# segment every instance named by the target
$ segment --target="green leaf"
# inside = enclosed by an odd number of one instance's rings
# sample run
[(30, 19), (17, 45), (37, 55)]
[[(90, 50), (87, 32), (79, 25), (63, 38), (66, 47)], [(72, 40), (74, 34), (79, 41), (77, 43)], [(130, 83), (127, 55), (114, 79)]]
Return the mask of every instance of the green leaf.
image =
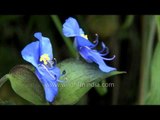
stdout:
[(11, 85), (13, 89), (18, 95), (27, 100), (33, 103), (34, 104), (39, 105), (43, 104), (47, 104), (47, 103), (45, 99), (44, 91), (42, 86), (35, 74), (29, 69), (28, 70), (29, 66), (28, 68), (23, 66), (24, 65), (18, 65), (14, 67), (7, 76), (11, 83)]
[(151, 66), (151, 86), (150, 91), (148, 95), (148, 98), (146, 100), (146, 104), (160, 104), (160, 42), (159, 42), (156, 47), (153, 58)]
[(160, 42), (160, 15), (156, 15), (155, 19), (156, 17), (156, 21), (158, 32), (158, 39)]
[(8, 80), (3, 84), (4, 85), (0, 87), (0, 104), (3, 105), (1, 104), (6, 105), (32, 105), (34, 104), (24, 99), (15, 93), (13, 89), (11, 87), (10, 81)]
[(150, 70), (153, 50), (154, 40), (156, 31), (156, 27), (155, 16), (153, 15), (144, 15), (142, 21), (143, 19), (142, 32), (143, 30), (142, 37), (142, 41), (141, 58), (140, 75), (140, 83), (139, 87), (140, 87), (139, 91), (138, 104), (143, 105), (145, 102), (146, 97), (149, 91), (150, 85)]
[(3, 76), (0, 80), (0, 88), (8, 79), (6, 74), (5, 76)]
[(32, 65), (28, 64), (21, 64), (17, 66), (22, 67), (23, 67), (28, 69), (33, 72), (35, 71), (35, 69)]
[(100, 86), (94, 88), (96, 89), (96, 90), (99, 94), (100, 95), (102, 96), (106, 94), (108, 90), (107, 88), (108, 87), (103, 85), (107, 85), (106, 81), (105, 80), (101, 80), (103, 81), (100, 81)]
[(114, 75), (125, 73), (125, 72), (114, 71), (109, 73), (105, 73), (100, 71), (97, 65), (93, 64), (91, 64), (74, 59), (68, 59), (58, 64), (58, 66), (61, 70), (65, 70), (66, 72), (66, 74), (60, 78), (62, 79), (60, 80), (64, 80), (64, 82), (58, 84), (59, 90), (58, 94), (53, 104), (57, 105), (61, 105), (74, 104), (78, 102), (82, 96), (84, 96), (91, 88), (96, 86), (99, 81), (106, 79), (104, 78), (110, 77)]

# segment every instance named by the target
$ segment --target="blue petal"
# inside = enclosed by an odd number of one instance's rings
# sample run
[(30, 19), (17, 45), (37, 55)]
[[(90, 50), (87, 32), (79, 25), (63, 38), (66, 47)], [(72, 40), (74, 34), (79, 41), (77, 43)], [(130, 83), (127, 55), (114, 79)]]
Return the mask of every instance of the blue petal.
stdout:
[(77, 20), (71, 17), (69, 17), (65, 22), (63, 25), (63, 30), (62, 30), (64, 35), (67, 37), (71, 37), (80, 36), (80, 34), (84, 34), (83, 30), (79, 27), (78, 22), (76, 21)]
[(79, 31), (80, 29), (79, 33), (80, 31), (80, 35), (85, 33), (84, 32), (80, 27)]
[(84, 46), (91, 47), (92, 48), (96, 46), (96, 45), (91, 42), (87, 39), (85, 39), (85, 38), (80, 36), (76, 36), (75, 39), (75, 41), (76, 45), (75, 43), (76, 47), (75, 45), (76, 48)]
[(44, 86), (45, 93), (47, 93), (46, 96), (46, 100), (50, 102), (53, 102), (55, 98), (56, 94), (57, 96), (58, 91), (58, 87), (57, 82), (53, 82), (51, 83), (47, 81)]
[(93, 61), (99, 65), (100, 70), (107, 73), (112, 71), (116, 70), (116, 68), (110, 67), (106, 65), (103, 59), (99, 53), (95, 50), (93, 50), (87, 47), (84, 47), (79, 51), (83, 58), (85, 55), (85, 59), (88, 63), (89, 60), (90, 62)]
[(40, 41), (40, 55), (47, 54), (48, 54), (51, 60), (53, 59), (52, 46), (49, 38), (45, 37), (42, 36), (42, 33), (38, 32), (33, 35)]
[(100, 55), (99, 53), (94, 51), (95, 52), (91, 51), (91, 53), (89, 53), (93, 55), (90, 55), (90, 58), (91, 59), (96, 63), (99, 65), (100, 70), (107, 73), (112, 71), (116, 70), (116, 68), (110, 67), (106, 65), (103, 59)]
[(21, 56), (22, 54), (23, 59), (29, 62), (34, 66), (37, 67), (38, 66), (39, 56), (40, 56), (39, 53), (39, 48), (40, 50), (39, 45), (39, 41), (35, 41), (37, 42), (33, 42), (29, 44), (21, 51)]
[(89, 58), (90, 50), (90, 48), (86, 47), (80, 47), (79, 50), (80, 55), (89, 63), (92, 63), (93, 61), (93, 60)]
[(61, 75), (60, 69), (59, 68), (54, 66), (55, 67), (50, 68), (49, 70), (51, 73), (56, 75), (57, 79), (59, 79)]
[[(44, 67), (40, 67), (36, 70), (36, 74), (42, 84), (44, 88), (45, 93), (45, 97), (47, 101), (52, 102), (57, 94), (58, 92), (57, 78), (56, 75), (52, 74), (57, 72), (53, 71), (55, 70), (53, 69), (47, 71)], [(52, 75), (52, 76), (50, 75), (51, 73)]]

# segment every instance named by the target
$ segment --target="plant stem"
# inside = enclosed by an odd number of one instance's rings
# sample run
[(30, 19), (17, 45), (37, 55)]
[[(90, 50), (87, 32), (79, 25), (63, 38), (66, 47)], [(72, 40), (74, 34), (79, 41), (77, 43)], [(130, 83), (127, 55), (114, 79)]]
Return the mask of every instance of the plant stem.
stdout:
[(132, 24), (134, 20), (134, 15), (127, 15), (124, 23), (122, 26), (122, 29), (126, 29), (130, 27)]
[(0, 88), (8, 79), (7, 74), (1, 78), (0, 81)]
[(140, 77), (140, 83), (139, 90), (140, 88), (139, 95), (138, 104), (143, 105), (145, 101), (149, 88), (150, 78), (150, 66), (152, 54), (153, 48), (153, 44), (155, 33), (156, 27), (155, 20), (155, 16), (151, 15), (146, 15), (144, 16), (143, 17), (143, 26), (142, 33), (143, 31), (142, 42), (142, 49), (141, 53), (142, 57), (141, 60)]
[(58, 16), (56, 15), (51, 15), (51, 17), (53, 21), (54, 22), (57, 29), (62, 37), (70, 52), (72, 57), (76, 57), (76, 52), (73, 47), (73, 45), (70, 39), (66, 37), (62, 34), (62, 24)]

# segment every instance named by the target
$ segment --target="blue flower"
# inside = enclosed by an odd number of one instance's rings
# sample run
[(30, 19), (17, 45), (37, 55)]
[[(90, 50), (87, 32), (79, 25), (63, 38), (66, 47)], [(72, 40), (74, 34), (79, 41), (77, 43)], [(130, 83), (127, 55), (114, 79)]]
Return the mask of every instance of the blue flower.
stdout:
[(63, 25), (63, 34), (67, 37), (74, 37), (74, 45), (77, 50), (84, 59), (89, 63), (95, 62), (95, 63), (99, 65), (100, 70), (107, 73), (112, 71), (115, 70), (116, 70), (116, 68), (110, 67), (105, 64), (104, 60), (112, 60), (116, 57), (114, 56), (111, 58), (105, 58), (102, 56), (106, 56), (108, 53), (108, 49), (103, 42), (101, 43), (102, 47), (102, 50), (100, 51), (95, 50), (94, 48), (98, 45), (98, 36), (96, 33), (96, 39), (93, 44), (88, 40), (88, 36), (84, 34), (84, 31), (79, 26), (79, 25), (75, 18), (69, 17), (65, 22)]
[(38, 78), (43, 86), (44, 87), (45, 95), (47, 101), (52, 102), (57, 94), (58, 92), (58, 88), (57, 84), (61, 75), (60, 70), (57, 66), (56, 68), (56, 62), (54, 58), (53, 60), (52, 47), (52, 46), (49, 39), (47, 37), (43, 37), (42, 34), (43, 33), (38, 32), (34, 34), (34, 37), (38, 39), (38, 41), (33, 42), (27, 45), (21, 52), (23, 59), (31, 63), (36, 69), (35, 73)]

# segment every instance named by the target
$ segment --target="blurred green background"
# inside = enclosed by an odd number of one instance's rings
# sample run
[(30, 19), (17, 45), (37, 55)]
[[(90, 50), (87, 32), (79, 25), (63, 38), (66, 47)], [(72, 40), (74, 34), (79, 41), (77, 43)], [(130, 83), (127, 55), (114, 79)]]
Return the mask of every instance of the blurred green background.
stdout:
[[(33, 15), (29, 16), (21, 15), (1, 15), (0, 18), (0, 78), (4, 75), (8, 73), (11, 68), (18, 64), (26, 63), (21, 56), (21, 50), (29, 43), (35, 40), (33, 34), (36, 32), (42, 32), (42, 34), (50, 39), (52, 43), (54, 56), (57, 60), (59, 62), (67, 58), (74, 56), (72, 44), (73, 40), (69, 40), (65, 38), (62, 34), (62, 25), (68, 17), (72, 17), (76, 18), (79, 23), (81, 28), (88, 34), (90, 40), (93, 41), (95, 37), (96, 32), (99, 36), (99, 41), (103, 41), (107, 45), (109, 49), (109, 56), (117, 55), (113, 61), (107, 62), (108, 65), (116, 67), (120, 71), (126, 71), (127, 74), (120, 75), (112, 77), (106, 80), (109, 83), (114, 83), (114, 87), (109, 87), (105, 89), (99, 91), (93, 88), (76, 104), (103, 105), (124, 105), (145, 104), (144, 100), (150, 84), (151, 83), (150, 78), (151, 78), (150, 73), (151, 69), (150, 68), (152, 58), (155, 47), (158, 41), (155, 16), (147, 15), (74, 15), (70, 16), (52, 15)], [(7, 96), (14, 96), (11, 98), (16, 100), (16, 94), (11, 90), (9, 81), (0, 89), (0, 99), (5, 100), (8, 102), (11, 100), (7, 100)], [(100, 46), (97, 48), (100, 49)]]

